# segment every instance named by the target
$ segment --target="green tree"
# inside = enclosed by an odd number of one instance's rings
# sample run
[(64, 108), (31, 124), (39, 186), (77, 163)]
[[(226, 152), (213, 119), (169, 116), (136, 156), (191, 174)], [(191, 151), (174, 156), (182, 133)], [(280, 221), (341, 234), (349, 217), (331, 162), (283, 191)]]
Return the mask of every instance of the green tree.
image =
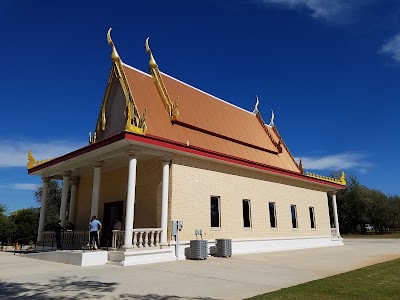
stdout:
[(337, 202), (339, 219), (339, 223), (341, 227), (341, 232), (346, 233), (356, 232), (358, 226), (365, 224), (369, 219), (366, 211), (366, 207), (365, 196), (367, 189), (359, 183), (356, 177), (351, 175), (347, 181), (347, 188), (343, 190), (338, 191), (337, 196)]
[[(46, 209), (46, 216), (44, 230), (53, 230), (53, 226), (58, 222), (61, 202), (62, 189), (62, 185), (56, 180), (51, 180), (49, 183), (49, 187), (48, 191)], [(39, 186), (34, 195), (37, 203), (41, 206), (42, 195), (43, 187)]]
[(15, 227), (14, 225), (9, 218), (7, 214), (7, 210), (5, 206), (2, 204), (0, 204), (0, 242), (3, 244), (11, 244), (12, 241), (15, 233)]
[(392, 195), (388, 197), (389, 209), (389, 225), (394, 232), (395, 230), (399, 228), (400, 224), (400, 196), (396, 195)]
[(24, 208), (26, 209), (21, 209), (11, 213), (9, 217), (9, 221), (13, 223), (15, 227), (15, 231), (13, 237), (13, 241), (21, 239), (31, 238), (34, 239), (37, 237), (37, 232), (39, 221), (39, 208)]

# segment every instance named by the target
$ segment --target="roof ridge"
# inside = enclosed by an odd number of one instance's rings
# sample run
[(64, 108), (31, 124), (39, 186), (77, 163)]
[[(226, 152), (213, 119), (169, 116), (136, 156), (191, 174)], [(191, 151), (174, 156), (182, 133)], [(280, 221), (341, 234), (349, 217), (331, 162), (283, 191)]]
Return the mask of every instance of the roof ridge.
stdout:
[[(231, 103), (224, 100), (206, 92), (189, 84), (178, 79), (161, 71), (160, 72), (161, 74), (170, 78), (189, 87), (194, 89), (217, 100), (218, 100), (232, 106), (245, 112), (251, 114), (255, 116), (255, 114), (254, 113), (247, 110)], [(153, 77), (151, 75), (123, 62), (122, 63), (123, 65), (131, 69), (136, 71), (149, 77)]]
[(273, 125), (272, 128), (273, 130), (277, 135), (280, 139), (284, 147), (292, 160), (295, 164), (299, 170), (300, 171), (299, 165), (295, 160), (289, 149), (283, 139), (275, 125)]
[(224, 103), (232, 106), (238, 109), (250, 114), (255, 115), (254, 113), (247, 110), (231, 103), (224, 100), (206, 92), (189, 84), (178, 79), (172, 76), (160, 71), (161, 74), (166, 76), (174, 80), (198, 91), (215, 99), (220, 101)]
[(134, 67), (123, 62), (122, 61), (122, 65), (138, 72), (151, 78), (153, 77), (149, 74), (145, 72)]

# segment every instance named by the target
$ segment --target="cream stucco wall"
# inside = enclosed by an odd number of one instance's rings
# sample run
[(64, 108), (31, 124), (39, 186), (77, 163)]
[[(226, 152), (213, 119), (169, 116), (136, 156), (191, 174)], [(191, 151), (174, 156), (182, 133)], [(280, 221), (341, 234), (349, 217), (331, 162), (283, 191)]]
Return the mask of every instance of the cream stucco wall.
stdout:
[[(330, 226), (327, 196), (325, 192), (316, 190), (310, 183), (302, 183), (289, 179), (256, 171), (186, 156), (173, 156), (170, 173), (169, 208), (169, 233), (171, 220), (180, 220), (184, 222), (184, 228), (180, 235), (181, 240), (195, 239), (194, 229), (202, 229), (204, 239), (225, 238), (243, 239), (252, 238), (330, 237)], [(135, 205), (134, 228), (160, 227), (162, 176), (162, 158), (156, 158), (151, 160), (139, 161), (137, 167), (136, 198)], [(105, 202), (124, 201), (122, 224), (124, 224), (127, 191), (128, 173), (128, 166), (102, 172), (101, 179), (99, 210), (98, 216), (102, 221)], [(93, 176), (80, 177), (77, 202), (76, 221), (77, 229), (86, 230), (90, 215)], [(220, 209), (221, 227), (217, 229), (211, 228), (210, 219), (210, 196), (220, 196)], [(251, 214), (252, 228), (243, 228), (242, 199), (249, 199), (251, 203)], [(276, 202), (277, 228), (270, 228), (268, 202)], [(298, 229), (292, 229), (290, 205), (297, 205)], [(309, 206), (314, 207), (315, 215), (316, 229), (311, 229), (309, 211)]]
[[(195, 239), (195, 229), (203, 229), (203, 239), (226, 238), (277, 238), (330, 236), (330, 227), (327, 194), (321, 191), (313, 190), (308, 186), (302, 187), (292, 180), (278, 177), (251, 170), (243, 169), (218, 163), (182, 156), (178, 156), (173, 159), (172, 169), (171, 214), (171, 220), (180, 220), (184, 222), (184, 228), (179, 236), (183, 240)], [(210, 195), (220, 197), (220, 203), (221, 229), (212, 229), (210, 222)], [(243, 228), (242, 204), (242, 199), (251, 199), (251, 209), (252, 229)], [(276, 202), (277, 229), (270, 229), (268, 202)], [(292, 229), (290, 204), (297, 205), (298, 229)], [(310, 206), (314, 207), (316, 224), (316, 229), (311, 229), (309, 211)]]

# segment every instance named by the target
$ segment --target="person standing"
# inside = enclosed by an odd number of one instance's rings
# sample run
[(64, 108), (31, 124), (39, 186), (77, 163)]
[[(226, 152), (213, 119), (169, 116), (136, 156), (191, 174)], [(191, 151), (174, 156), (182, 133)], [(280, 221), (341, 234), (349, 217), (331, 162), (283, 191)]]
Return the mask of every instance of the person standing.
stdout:
[(62, 221), (60, 219), (57, 224), (54, 227), (55, 235), (57, 246), (57, 250), (62, 250), (62, 246), (61, 239), (62, 233), (65, 229), (64, 228), (61, 224)]
[(100, 221), (96, 219), (96, 216), (92, 216), (90, 223), (89, 221), (90, 240), (90, 246), (94, 247), (91, 249), (96, 250), (95, 246), (93, 244), (93, 239), (95, 242), (96, 247), (97, 245), (97, 249), (100, 249), (98, 237), (99, 237), (99, 232), (102, 228), (102, 225)]
[(122, 226), (121, 222), (117, 216), (115, 219), (115, 222), (113, 228), (115, 230), (121, 230)]

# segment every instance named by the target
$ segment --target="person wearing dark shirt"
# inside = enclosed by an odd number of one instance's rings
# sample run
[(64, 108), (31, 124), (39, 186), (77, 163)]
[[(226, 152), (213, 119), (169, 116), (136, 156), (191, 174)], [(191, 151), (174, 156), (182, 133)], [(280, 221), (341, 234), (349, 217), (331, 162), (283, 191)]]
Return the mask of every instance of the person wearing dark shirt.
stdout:
[(61, 238), (62, 233), (65, 229), (64, 228), (61, 224), (62, 221), (60, 219), (59, 221), (54, 227), (55, 235), (57, 246), (57, 250), (61, 250), (62, 249)]
[(69, 221), (66, 227), (66, 230), (69, 231), (75, 231), (75, 227), (73, 223)]

